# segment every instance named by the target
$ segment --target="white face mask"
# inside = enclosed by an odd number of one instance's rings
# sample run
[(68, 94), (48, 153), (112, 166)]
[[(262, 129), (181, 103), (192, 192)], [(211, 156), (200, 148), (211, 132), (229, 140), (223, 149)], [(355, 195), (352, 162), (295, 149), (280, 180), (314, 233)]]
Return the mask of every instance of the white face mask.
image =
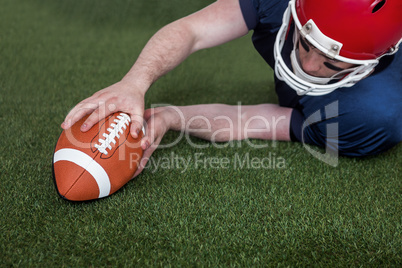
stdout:
[[(320, 85), (324, 85), (329, 83), (333, 78), (331, 77), (325, 78), (327, 77), (318, 77), (312, 76), (304, 72), (301, 66), (300, 58), (299, 54), (299, 50), (297, 47), (298, 42), (296, 39), (298, 38), (294, 38), (294, 48), (293, 49), (290, 56), (291, 62), (293, 69), (294, 74), (298, 77), (302, 79), (307, 82), (316, 84)], [(297, 29), (295, 29), (294, 36), (297, 36)]]
[(293, 39), (293, 49), (290, 56), (292, 66), (294, 74), (298, 77), (302, 79), (307, 82), (319, 85), (323, 85), (327, 84), (333, 80), (338, 80), (344, 76), (348, 73), (350, 73), (356, 69), (357, 68), (351, 68), (343, 70), (337, 73), (330, 77), (320, 77), (312, 76), (304, 72), (304, 71), (301, 66), (301, 64), (298, 45), (300, 37), (300, 35), (297, 30), (298, 29), (295, 29)]

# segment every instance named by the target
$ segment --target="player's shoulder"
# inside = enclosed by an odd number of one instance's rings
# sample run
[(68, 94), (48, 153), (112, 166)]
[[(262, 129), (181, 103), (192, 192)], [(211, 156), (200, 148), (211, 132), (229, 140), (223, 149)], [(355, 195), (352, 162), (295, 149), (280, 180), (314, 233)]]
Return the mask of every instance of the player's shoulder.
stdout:
[(374, 72), (368, 77), (358, 82), (358, 83), (353, 87), (357, 89), (361, 88), (361, 90), (368, 91), (373, 90), (371, 91), (379, 92), (383, 94), (387, 93), (392, 95), (397, 94), (397, 96), (401, 96), (402, 92), (402, 74), (401, 70), (402, 64), (402, 51), (399, 52), (391, 56), (386, 56), (381, 58), (379, 64), (375, 68)]
[[(273, 12), (281, 11), (279, 15), (283, 15), (283, 12), (286, 8), (288, 6), (289, 0), (251, 0), (258, 11), (259, 15), (272, 15), (276, 14)], [(250, 0), (245, 0), (248, 1)]]
[(243, 16), (250, 31), (252, 29), (259, 31), (264, 29), (269, 31), (276, 32), (279, 28), (282, 23), (282, 18), (285, 11), (288, 5), (289, 0), (240, 0), (240, 5)]
[(290, 0), (239, 0), (241, 8), (242, 8), (243, 12), (251, 12), (252, 9), (260, 18), (263, 17), (271, 17), (277, 15), (282, 16), (284, 11), (288, 5), (289, 1)]

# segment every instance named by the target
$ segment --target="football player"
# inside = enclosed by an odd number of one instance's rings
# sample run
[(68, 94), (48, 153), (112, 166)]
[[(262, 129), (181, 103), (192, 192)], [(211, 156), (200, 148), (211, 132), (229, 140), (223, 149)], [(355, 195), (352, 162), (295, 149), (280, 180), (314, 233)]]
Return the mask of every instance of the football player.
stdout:
[[(195, 136), (214, 141), (224, 141), (251, 138), (297, 141), (323, 146), (331, 146), (341, 154), (349, 156), (361, 156), (374, 155), (387, 150), (399, 143), (402, 138), (402, 124), (398, 117), (401, 113), (402, 93), (402, 53), (397, 51), (402, 39), (402, 2), (398, 0), (335, 0), (331, 1), (313, 0), (219, 0), (206, 8), (163, 27), (149, 41), (130, 70), (122, 80), (84, 100), (71, 110), (61, 127), (67, 128), (87, 114), (91, 114), (81, 128), (84, 132), (102, 117), (116, 111), (129, 113), (133, 122), (131, 131), (134, 138), (142, 127), (144, 115), (147, 122), (147, 133), (141, 142), (146, 156), (150, 156), (167, 130), (185, 131)], [(252, 41), (257, 50), (274, 71), (275, 87), (280, 104), (265, 104), (241, 107), (241, 115), (237, 106), (215, 104), (180, 107), (166, 107), (144, 111), (144, 96), (152, 83), (178, 65), (191, 54), (199, 50), (219, 45), (245, 35), (253, 30)], [(337, 132), (330, 133), (328, 126), (337, 124)], [(221, 131), (233, 123), (233, 129), (242, 131)], [(233, 121), (213, 119), (223, 115)], [(207, 120), (192, 120), (197, 116), (203, 116)], [(268, 130), (267, 125), (276, 127)]]

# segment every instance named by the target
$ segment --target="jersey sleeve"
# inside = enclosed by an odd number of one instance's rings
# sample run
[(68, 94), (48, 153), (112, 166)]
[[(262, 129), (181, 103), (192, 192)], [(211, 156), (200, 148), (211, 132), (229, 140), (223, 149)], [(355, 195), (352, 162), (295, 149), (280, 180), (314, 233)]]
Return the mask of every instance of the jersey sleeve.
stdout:
[(277, 32), (282, 22), (283, 13), (288, 5), (289, 0), (239, 0), (241, 10), (245, 21), (249, 30), (259, 30), (263, 29), (268, 32), (275, 33)]
[(254, 30), (258, 23), (258, 21), (257, 11), (254, 5), (253, 0), (239, 0), (240, 6), (243, 16), (244, 19), (249, 30)]

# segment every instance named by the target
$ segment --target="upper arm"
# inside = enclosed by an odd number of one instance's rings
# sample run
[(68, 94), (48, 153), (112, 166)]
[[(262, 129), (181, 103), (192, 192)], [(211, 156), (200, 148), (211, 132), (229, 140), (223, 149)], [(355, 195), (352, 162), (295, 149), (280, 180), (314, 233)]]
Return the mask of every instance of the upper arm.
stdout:
[(248, 33), (248, 29), (243, 17), (239, 2), (239, 0), (219, 0), (201, 10), (179, 20), (178, 23), (180, 23), (187, 28), (193, 35), (194, 39), (193, 52), (206, 48), (217, 46), (240, 37)]

